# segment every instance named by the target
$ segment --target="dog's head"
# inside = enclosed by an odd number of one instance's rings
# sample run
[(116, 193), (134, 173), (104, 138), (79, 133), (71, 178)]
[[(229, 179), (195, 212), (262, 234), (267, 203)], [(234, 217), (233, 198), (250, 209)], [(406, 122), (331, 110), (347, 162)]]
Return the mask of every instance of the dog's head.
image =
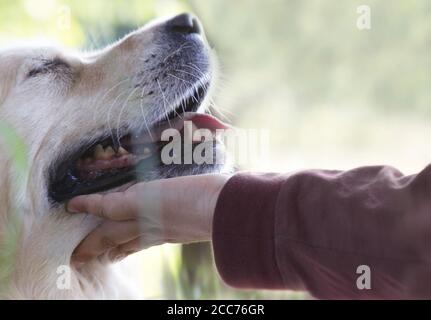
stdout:
[(34, 177), (39, 181), (46, 200), (52, 204), (59, 204), (75, 195), (107, 191), (134, 181), (218, 171), (223, 166), (218, 164), (164, 164), (160, 158), (160, 151), (164, 144), (160, 139), (160, 131), (171, 126), (181, 129), (183, 119), (199, 118), (200, 127), (218, 128), (219, 123), (205, 113), (214, 79), (214, 69), (211, 51), (206, 43), (201, 25), (197, 19), (186, 13), (166, 20), (154, 22), (128, 35), (116, 43), (98, 52), (81, 54), (64, 51), (52, 47), (34, 48), (16, 48), (0, 52), (0, 117), (10, 123), (25, 140)]

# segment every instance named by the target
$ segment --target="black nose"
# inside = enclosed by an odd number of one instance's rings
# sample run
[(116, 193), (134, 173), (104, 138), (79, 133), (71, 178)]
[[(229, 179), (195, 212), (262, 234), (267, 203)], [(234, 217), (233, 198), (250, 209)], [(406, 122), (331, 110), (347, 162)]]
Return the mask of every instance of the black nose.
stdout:
[(201, 26), (197, 18), (196, 18), (192, 15), (187, 13), (183, 13), (183, 14), (178, 15), (171, 19), (172, 20), (167, 21), (167, 25), (170, 30), (176, 32), (184, 34), (192, 34), (194, 33), (199, 34), (203, 31), (202, 30)]

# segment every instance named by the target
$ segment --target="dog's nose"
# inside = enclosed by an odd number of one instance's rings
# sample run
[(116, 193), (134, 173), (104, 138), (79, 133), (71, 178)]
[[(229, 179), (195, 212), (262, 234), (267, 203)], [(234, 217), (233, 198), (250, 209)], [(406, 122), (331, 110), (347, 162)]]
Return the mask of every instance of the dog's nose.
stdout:
[(201, 34), (202, 30), (200, 23), (198, 19), (192, 15), (187, 13), (183, 13), (172, 18), (171, 20), (167, 21), (167, 25), (170, 30), (176, 32), (184, 34)]

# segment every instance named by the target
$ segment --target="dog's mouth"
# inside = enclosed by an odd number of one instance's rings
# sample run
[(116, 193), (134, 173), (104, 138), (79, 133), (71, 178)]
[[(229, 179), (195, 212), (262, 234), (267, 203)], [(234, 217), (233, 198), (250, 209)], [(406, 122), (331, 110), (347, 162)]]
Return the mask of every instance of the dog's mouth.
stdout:
[[(146, 173), (164, 166), (161, 156), (161, 150), (169, 141), (162, 141), (162, 133), (167, 129), (176, 129), (184, 137), (184, 121), (191, 121), (194, 129), (210, 129), (214, 134), (217, 129), (225, 128), (225, 125), (215, 118), (207, 114), (201, 113), (196, 113), (206, 96), (206, 84), (198, 87), (166, 116), (165, 119), (153, 125), (150, 130), (146, 128), (137, 132), (128, 132), (119, 137), (111, 137), (111, 134), (106, 134), (91, 142), (82, 144), (78, 149), (57, 162), (50, 171), (49, 184), (49, 198), (56, 202), (63, 202), (75, 196), (107, 191), (119, 187), (128, 183), (145, 179)], [(202, 141), (192, 141), (192, 145), (198, 144)]]

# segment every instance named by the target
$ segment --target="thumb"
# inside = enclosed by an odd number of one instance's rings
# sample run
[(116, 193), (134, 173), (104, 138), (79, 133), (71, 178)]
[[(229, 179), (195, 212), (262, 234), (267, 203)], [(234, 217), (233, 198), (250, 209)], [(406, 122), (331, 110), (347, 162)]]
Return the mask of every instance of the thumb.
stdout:
[(132, 219), (138, 217), (138, 211), (136, 203), (137, 200), (132, 197), (125, 192), (115, 192), (117, 193), (105, 194), (96, 194), (79, 196), (72, 199), (66, 204), (66, 210), (70, 213), (86, 213), (95, 215), (106, 219), (120, 221), (128, 219)]
[(100, 206), (103, 202), (103, 195), (99, 194), (93, 194), (91, 195), (84, 195), (73, 198), (66, 203), (66, 210), (70, 213), (91, 213), (96, 214), (100, 213)]

